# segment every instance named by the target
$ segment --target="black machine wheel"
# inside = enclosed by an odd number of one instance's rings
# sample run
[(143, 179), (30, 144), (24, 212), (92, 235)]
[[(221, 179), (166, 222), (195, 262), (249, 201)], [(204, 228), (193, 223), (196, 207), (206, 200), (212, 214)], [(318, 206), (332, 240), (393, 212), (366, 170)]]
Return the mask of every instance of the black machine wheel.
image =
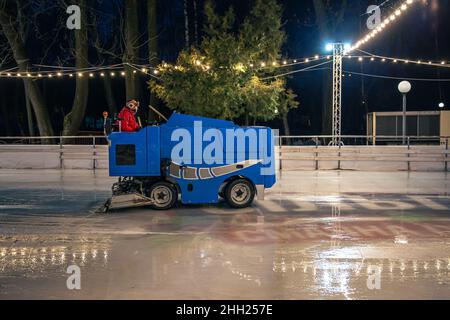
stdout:
[(224, 195), (227, 202), (231, 207), (236, 208), (244, 208), (250, 206), (254, 199), (255, 194), (255, 190), (251, 182), (247, 180), (243, 179), (237, 179), (230, 182), (227, 186)]
[(160, 181), (152, 184), (147, 193), (148, 197), (153, 201), (152, 208), (158, 210), (167, 210), (173, 207), (178, 199), (178, 193), (175, 186), (169, 183), (164, 181)]

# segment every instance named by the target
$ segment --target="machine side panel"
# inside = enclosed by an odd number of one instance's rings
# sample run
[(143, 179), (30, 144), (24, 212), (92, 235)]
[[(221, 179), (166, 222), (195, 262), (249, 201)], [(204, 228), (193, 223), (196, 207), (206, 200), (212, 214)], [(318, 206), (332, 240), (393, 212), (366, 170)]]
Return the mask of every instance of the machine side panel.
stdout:
[(227, 179), (237, 176), (244, 177), (250, 180), (253, 184), (270, 188), (276, 181), (275, 170), (274, 137), (270, 128), (262, 127), (251, 127), (247, 128), (233, 127), (211, 127), (201, 121), (196, 121), (193, 126), (183, 127), (172, 127), (166, 124), (161, 127), (161, 159), (172, 163), (167, 173), (180, 187), (183, 203), (214, 203), (218, 201), (218, 192), (221, 186)]
[(152, 126), (147, 128), (147, 170), (148, 176), (161, 176), (161, 149), (160, 130), (160, 126)]

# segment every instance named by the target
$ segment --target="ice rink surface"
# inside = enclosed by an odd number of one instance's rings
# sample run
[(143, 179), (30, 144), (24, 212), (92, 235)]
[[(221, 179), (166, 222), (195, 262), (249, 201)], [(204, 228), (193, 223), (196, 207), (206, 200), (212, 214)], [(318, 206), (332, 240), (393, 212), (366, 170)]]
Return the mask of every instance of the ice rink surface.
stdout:
[[(97, 172), (78, 170), (0, 170), (0, 299), (24, 298), (41, 299), (238, 299), (450, 299), (450, 180), (448, 174), (441, 172), (366, 172), (336, 171), (284, 172), (275, 188), (268, 190), (266, 201), (256, 201), (250, 209), (231, 210), (223, 202), (216, 206), (179, 206), (172, 210), (160, 212), (144, 208), (135, 208), (103, 214), (93, 212), (110, 194), (110, 187), (115, 180), (108, 177), (106, 171)], [(65, 284), (69, 276), (66, 272), (70, 265), (79, 265), (81, 272), (81, 290), (69, 290)]]

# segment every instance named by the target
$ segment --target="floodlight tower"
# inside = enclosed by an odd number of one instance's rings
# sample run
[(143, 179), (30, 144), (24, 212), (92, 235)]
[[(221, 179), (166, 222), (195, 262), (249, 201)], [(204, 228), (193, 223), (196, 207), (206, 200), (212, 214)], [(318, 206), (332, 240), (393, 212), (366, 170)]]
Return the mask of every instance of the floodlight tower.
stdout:
[(342, 64), (343, 58), (345, 51), (345, 45), (342, 43), (332, 43), (333, 57), (333, 85), (332, 108), (332, 139), (331, 144), (335, 146), (341, 145), (341, 119), (342, 97)]

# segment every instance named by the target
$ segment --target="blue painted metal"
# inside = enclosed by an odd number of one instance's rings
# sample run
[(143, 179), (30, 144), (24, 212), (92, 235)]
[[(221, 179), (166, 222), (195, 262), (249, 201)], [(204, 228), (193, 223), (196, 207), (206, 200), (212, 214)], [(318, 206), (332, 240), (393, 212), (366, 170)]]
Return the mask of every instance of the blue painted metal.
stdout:
[(161, 176), (161, 154), (160, 149), (161, 151), (160, 142), (161, 144), (160, 135), (160, 126), (152, 126), (150, 127), (146, 127), (145, 129), (147, 133), (146, 135), (147, 139), (147, 176)]
[[(221, 185), (229, 179), (237, 176), (246, 178), (256, 185), (262, 185), (266, 188), (272, 187), (276, 183), (275, 166), (274, 140), (271, 128), (261, 127), (242, 128), (229, 121), (219, 120), (174, 113), (165, 125), (146, 127), (135, 133), (114, 132), (109, 135), (110, 145), (109, 151), (110, 167), (110, 176), (156, 177), (165, 176), (180, 187), (182, 203), (218, 203), (218, 193)], [(120, 144), (136, 144), (136, 163), (132, 165), (116, 165), (116, 147)], [(172, 174), (168, 166), (171, 162), (174, 166), (182, 166), (177, 175)], [(181, 148), (182, 152), (177, 152), (182, 145), (187, 148)]]
[[(109, 160), (110, 176), (144, 176), (148, 175), (147, 162), (147, 128), (146, 128), (137, 132), (128, 133), (122, 132), (114, 132), (110, 134), (109, 139), (110, 143), (109, 150)], [(117, 145), (135, 145), (136, 157), (136, 163), (133, 165), (120, 166), (116, 165), (117, 161), (116, 156), (116, 149)]]

